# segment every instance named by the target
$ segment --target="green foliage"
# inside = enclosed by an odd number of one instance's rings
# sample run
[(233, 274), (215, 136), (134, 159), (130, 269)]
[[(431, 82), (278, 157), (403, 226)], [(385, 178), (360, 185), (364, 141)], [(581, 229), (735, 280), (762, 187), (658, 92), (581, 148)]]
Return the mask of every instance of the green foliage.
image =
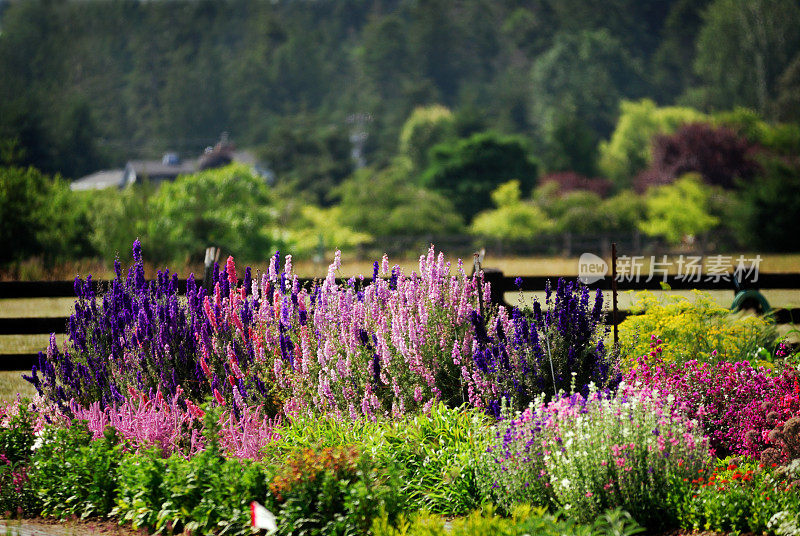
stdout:
[(301, 116), (295, 119), (283, 121), (271, 132), (269, 140), (260, 153), (276, 176), (276, 184), (286, 187), (295, 194), (302, 194), (308, 201), (328, 206), (331, 202), (331, 192), (352, 170), (351, 147), (347, 131), (340, 127), (316, 124), (311, 117)]
[(392, 492), (405, 511), (423, 508), (447, 515), (461, 515), (480, 504), (480, 496), (476, 488), (475, 461), (485, 446), (481, 429), (486, 423), (486, 417), (478, 412), (461, 408), (451, 409), (441, 404), (431, 408), (430, 413), (390, 422), (359, 421), (346, 423), (329, 418), (310, 418), (298, 417), (278, 430), (282, 440), (267, 445), (267, 458), (281, 459), (308, 450), (318, 451), (358, 444), (361, 451), (372, 456), (374, 466), (382, 473), (387, 473), (394, 483)]
[(800, 122), (800, 51), (797, 52), (792, 61), (786, 68), (778, 80), (775, 100), (773, 104), (774, 112), (778, 120), (785, 121)]
[[(254, 500), (262, 500), (266, 492), (267, 480), (263, 466), (234, 459), (226, 459), (209, 449), (188, 460), (177, 454), (166, 460), (159, 493), (153, 492), (151, 488), (144, 488), (155, 498), (163, 498), (163, 502), (147, 505), (156, 513), (155, 522), (151, 524), (152, 516), (147, 519), (147, 527), (159, 533), (171, 530), (189, 530), (193, 533), (208, 534), (250, 534), (249, 503)], [(136, 512), (137, 501), (128, 506), (130, 512)], [(118, 504), (119, 514), (125, 514), (122, 505)]]
[(149, 200), (156, 191), (156, 186), (147, 182), (132, 185), (121, 191), (114, 189), (81, 192), (89, 207), (88, 214), (89, 226), (91, 230), (90, 241), (95, 251), (105, 260), (117, 258), (124, 262), (129, 262), (132, 258), (130, 244), (139, 237), (144, 237), (147, 231), (147, 223), (151, 216)]
[(31, 459), (30, 474), (31, 483), (42, 505), (42, 514), (63, 519), (73, 516), (84, 518), (91, 516), (107, 517), (113, 508), (117, 483), (117, 469), (122, 457), (122, 446), (115, 430), (109, 426), (102, 439), (94, 441), (84, 421), (74, 421), (69, 428), (50, 428), (43, 433), (41, 446), (35, 451)]
[(546, 210), (549, 216), (556, 220), (555, 228), (561, 232), (592, 233), (602, 228), (606, 225), (603, 219), (604, 213), (598, 210), (602, 202), (600, 196), (593, 192), (582, 190), (576, 190), (560, 195), (548, 197), (545, 192), (539, 197), (539, 201)]
[(770, 529), (774, 530), (779, 523), (771, 519), (782, 511), (789, 515), (782, 515), (784, 521), (790, 521), (792, 515), (800, 511), (800, 491), (781, 477), (757, 462), (747, 459), (726, 458), (718, 461), (714, 471), (707, 479), (699, 477), (691, 481), (692, 492), (686, 494), (685, 500), (678, 508), (681, 526), (688, 529), (738, 533), (765, 533)]
[(560, 513), (554, 515), (548, 514), (544, 508), (534, 508), (524, 505), (515, 507), (510, 518), (506, 518), (496, 515), (494, 508), (488, 504), (471, 512), (468, 516), (447, 522), (443, 519), (424, 511), (418, 512), (407, 518), (401, 514), (394, 524), (389, 522), (388, 517), (384, 515), (373, 522), (372, 529), (374, 536), (524, 536), (530, 535), (543, 536), (598, 536), (602, 535), (629, 536), (643, 532), (642, 528), (632, 519), (628, 513), (620, 510), (609, 510), (595, 520), (592, 524), (582, 525)]
[(369, 458), (360, 454), (354, 447), (324, 448), (318, 452), (308, 449), (293, 454), (279, 470), (269, 485), (270, 494), (267, 503), (277, 517), (278, 535), (326, 535), (341, 536), (353, 534), (366, 534), (374, 518), (383, 510), (393, 517), (396, 513), (397, 505), (391, 484), (374, 469)]
[(776, 81), (790, 63), (800, 44), (800, 34), (796, 31), (800, 23), (800, 7), (792, 0), (714, 0), (704, 14), (704, 23), (697, 38), (697, 54), (693, 65), (701, 81), (701, 89), (693, 97), (703, 106), (720, 109), (742, 106), (753, 108), (765, 115), (769, 114), (771, 101), (776, 97)]
[(702, 23), (702, 13), (711, 0), (676, 0), (668, 4), (668, 11), (660, 34), (662, 38), (652, 58), (652, 70), (651, 75), (653, 96), (661, 102), (671, 102), (695, 82), (694, 74), (690, 67), (696, 52), (695, 41)]
[(660, 236), (666, 239), (670, 244), (679, 244), (685, 236), (698, 235), (716, 226), (719, 222), (718, 218), (709, 213), (709, 188), (703, 185), (699, 177), (695, 174), (687, 174), (677, 180), (673, 184), (651, 188), (645, 196), (646, 210), (646, 219), (639, 224), (639, 228), (650, 236)]
[(601, 216), (602, 224), (601, 228), (610, 231), (629, 231), (636, 228), (643, 219), (645, 212), (645, 203), (643, 197), (636, 195), (632, 190), (623, 190), (617, 194), (602, 201), (597, 209)]
[(0, 265), (36, 255), (42, 256), (47, 264), (68, 258), (78, 258), (89, 253), (87, 211), (84, 205), (70, 190), (68, 184), (59, 177), (52, 179), (32, 168), (0, 167), (0, 241), (4, 246), (0, 252)]
[(492, 132), (484, 132), (450, 143), (440, 144), (431, 149), (430, 156), (431, 163), (421, 177), (422, 185), (433, 189), (452, 199), (458, 213), (468, 220), (480, 211), (490, 207), (490, 193), (499, 185), (514, 179), (519, 180), (522, 190), (529, 191), (535, 185), (539, 167), (529, 156), (523, 141), (518, 138), (502, 136)]
[(133, 529), (156, 527), (160, 506), (166, 499), (163, 487), (164, 476), (167, 461), (160, 457), (160, 451), (156, 449), (145, 450), (141, 448), (136, 456), (125, 456), (121, 461), (118, 468), (118, 481), (119, 491), (116, 497), (115, 505), (110, 514), (117, 517), (123, 522), (130, 523)]
[(446, 107), (439, 105), (416, 108), (405, 122), (400, 132), (399, 145), (400, 155), (410, 158), (415, 170), (424, 170), (428, 164), (428, 152), (435, 145), (443, 142), (452, 137), (454, 133), (455, 119), (451, 111)]
[(336, 248), (343, 250), (347, 250), (369, 241), (371, 235), (354, 230), (351, 226), (344, 223), (343, 206), (334, 206), (327, 208), (323, 208), (312, 205), (303, 205), (297, 208), (299, 213), (290, 218), (291, 228), (284, 231), (279, 237), (287, 243), (292, 255), (302, 258), (309, 258), (321, 248), (330, 250)]
[(663, 342), (663, 357), (680, 364), (690, 360), (713, 362), (721, 361), (736, 362), (754, 359), (760, 348), (773, 348), (776, 335), (774, 325), (762, 317), (752, 316), (744, 317), (716, 304), (706, 292), (694, 291), (694, 299), (668, 295), (658, 299), (652, 292), (647, 291), (638, 293), (631, 310), (637, 313), (626, 318), (619, 326), (620, 356), (627, 367), (634, 365), (637, 359), (651, 352), (651, 335), (656, 334)]
[(621, 100), (620, 105), (620, 115), (610, 139), (600, 143), (598, 166), (604, 175), (613, 181), (619, 188), (630, 187), (634, 176), (648, 166), (652, 160), (651, 141), (656, 134), (672, 134), (683, 124), (707, 120), (708, 116), (689, 107), (659, 107), (650, 98), (637, 101)]
[(379, 170), (372, 168), (365, 168), (357, 171), (339, 187), (338, 193), (340, 197), (341, 221), (359, 232), (366, 233), (376, 237), (433, 235), (459, 232), (462, 228), (461, 218), (455, 211), (451, 202), (445, 196), (414, 184), (409, 162), (405, 159), (396, 159), (389, 167)]
[(800, 166), (775, 158), (763, 158), (761, 162), (761, 173), (756, 179), (746, 186), (742, 193), (743, 210), (734, 221), (735, 228), (741, 233), (745, 244), (769, 251), (797, 251), (800, 247), (800, 236), (794, 232), (800, 219)]
[(31, 453), (31, 448), (34, 443), (34, 438), (33, 415), (28, 408), (28, 400), (26, 399), (18, 404), (19, 412), (14, 415), (5, 414), (0, 410), (0, 453), (9, 461), (13, 463), (29, 460)]
[(542, 157), (543, 163), (548, 172), (566, 171), (570, 170), (588, 176), (593, 176), (596, 172), (597, 150), (598, 138), (596, 132), (580, 117), (574, 114), (561, 113), (556, 116), (554, 126), (547, 130)]
[(518, 180), (513, 180), (499, 186), (491, 195), (496, 208), (479, 213), (474, 219), (469, 230), (476, 235), (504, 240), (529, 240), (549, 231), (555, 227), (554, 222), (548, 218), (547, 214), (534, 204), (521, 200), (520, 184)]
[(143, 248), (159, 261), (170, 260), (184, 261), (192, 255), (197, 255), (210, 245), (217, 245), (238, 258), (247, 259), (261, 259), (281, 245), (280, 240), (273, 236), (273, 226), (277, 216), (274, 198), (263, 179), (255, 175), (246, 166), (235, 164), (225, 167), (180, 177), (173, 182), (163, 184), (148, 200), (148, 210), (151, 216), (147, 223), (147, 231), (142, 240)]
[(616, 118), (617, 105), (622, 98), (637, 97), (641, 90), (640, 67), (620, 42), (619, 37), (603, 29), (586, 29), (577, 32), (563, 31), (555, 36), (551, 48), (536, 58), (531, 68), (530, 119), (538, 135), (547, 137), (551, 128), (559, 123), (560, 118), (578, 117), (586, 124), (595, 137), (595, 143), (610, 133)]
[(204, 432), (207, 448), (188, 460), (178, 453), (165, 460), (160, 458), (156, 449), (127, 454), (121, 462), (117, 471), (118, 490), (112, 515), (132, 524), (133, 528), (145, 528), (157, 534), (185, 531), (202, 534), (223, 534), (242, 535), (251, 533), (249, 503), (255, 500), (262, 501), (267, 492), (268, 468), (248, 460), (228, 459), (221, 455), (219, 447), (219, 409), (207, 408)]
[(737, 107), (732, 110), (716, 112), (711, 116), (714, 124), (729, 128), (749, 141), (767, 149), (773, 153), (788, 156), (796, 155), (800, 149), (800, 124), (779, 124), (769, 123), (754, 110), (741, 107)]
[(202, 534), (250, 534), (249, 503), (254, 500), (263, 501), (267, 488), (268, 477), (264, 466), (248, 461), (224, 458), (210, 448), (189, 459), (176, 454), (164, 461), (155, 449), (125, 456), (118, 468), (118, 492), (112, 514), (122, 521), (131, 523), (134, 529), (145, 528), (154, 533), (188, 530)]
[(384, 433), (381, 448), (376, 454), (376, 460), (397, 478), (397, 483), (395, 492), (407, 512), (422, 509), (446, 515), (463, 515), (475, 508), (480, 504), (476, 461), (487, 445), (480, 429), (488, 423), (485, 416), (473, 410), (447, 408), (443, 403), (431, 409), (430, 413), (418, 415), (405, 421), (391, 424)]
[(17, 405), (19, 412), (14, 415), (5, 414), (0, 409), (0, 512), (13, 512), (20, 508), (23, 514), (32, 515), (38, 513), (39, 505), (27, 474), (28, 465), (35, 439), (33, 421), (33, 415), (28, 409), (28, 401), (24, 400)]

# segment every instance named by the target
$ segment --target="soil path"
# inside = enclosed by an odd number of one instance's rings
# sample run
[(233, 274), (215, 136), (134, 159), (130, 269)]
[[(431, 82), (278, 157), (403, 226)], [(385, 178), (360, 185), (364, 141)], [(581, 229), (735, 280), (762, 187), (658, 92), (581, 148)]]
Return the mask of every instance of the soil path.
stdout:
[(74, 521), (60, 522), (41, 519), (30, 519), (16, 520), (0, 519), (0, 535), (5, 536), (141, 536), (146, 535), (147, 531), (136, 531), (124, 526), (120, 526), (113, 522), (99, 521)]

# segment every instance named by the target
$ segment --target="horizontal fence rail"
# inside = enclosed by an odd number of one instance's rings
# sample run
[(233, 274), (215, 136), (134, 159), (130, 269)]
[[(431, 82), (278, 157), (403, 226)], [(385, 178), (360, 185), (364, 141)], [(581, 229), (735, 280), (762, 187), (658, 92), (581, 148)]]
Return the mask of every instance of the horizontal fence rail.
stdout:
[[(665, 277), (643, 277), (638, 279), (618, 278), (617, 287), (618, 291), (639, 290), (662, 290), (666, 284), (671, 290), (702, 290), (731, 291), (731, 300), (736, 290), (731, 274), (723, 274), (690, 278), (670, 275)], [(501, 271), (485, 269), (484, 278), (491, 286), (492, 303), (508, 305), (505, 299), (506, 293), (543, 291), (548, 283), (554, 286), (559, 278), (575, 279), (575, 276), (505, 276)], [(75, 296), (73, 281), (0, 281), (0, 298), (71, 298)], [(67, 332), (68, 317), (28, 317), (24, 318), (0, 318), (0, 335), (22, 335), (63, 334)], [(800, 290), (800, 273), (760, 273), (741, 282), (741, 288), (764, 290)], [(5, 353), (0, 355), (0, 370), (17, 370), (30, 369), (37, 360), (37, 354)], [(777, 324), (800, 323), (800, 308), (787, 309), (773, 309), (772, 314)], [(591, 289), (611, 290), (611, 278), (607, 277), (587, 285)], [(92, 280), (93, 291), (98, 293), (109, 286), (110, 281)], [(322, 279), (300, 278), (299, 283), (307, 289)], [(622, 310), (617, 312), (617, 324), (629, 316), (631, 312)], [(186, 280), (179, 280), (177, 290), (183, 294), (186, 290)], [(371, 278), (356, 278), (356, 285), (371, 283)], [(348, 279), (337, 279), (338, 284), (347, 284)], [(611, 325), (610, 310), (606, 321)]]

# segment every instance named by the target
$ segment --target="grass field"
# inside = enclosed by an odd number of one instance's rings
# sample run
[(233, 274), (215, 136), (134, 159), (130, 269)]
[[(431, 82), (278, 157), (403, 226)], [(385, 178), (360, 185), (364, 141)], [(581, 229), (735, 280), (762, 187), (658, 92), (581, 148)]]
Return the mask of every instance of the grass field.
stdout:
[(35, 394), (35, 390), (31, 384), (22, 379), (23, 372), (17, 371), (0, 371), (0, 404), (11, 401), (16, 398), (18, 394), (23, 397), (31, 397)]

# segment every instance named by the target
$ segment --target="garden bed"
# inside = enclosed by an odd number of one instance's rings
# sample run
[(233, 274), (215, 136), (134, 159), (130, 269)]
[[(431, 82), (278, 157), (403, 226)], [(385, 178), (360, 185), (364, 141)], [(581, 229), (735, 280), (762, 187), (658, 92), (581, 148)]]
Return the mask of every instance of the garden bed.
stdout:
[(579, 284), (561, 280), (525, 310), (490, 306), (490, 286), (429, 250), (411, 275), (384, 259), (374, 264), (372, 280), (337, 283), (338, 256), (325, 279), (312, 288), (300, 288), (287, 255), (283, 266), (277, 253), (264, 275), (246, 269), (240, 282), (233, 259), (215, 270), (211, 293), (190, 281), (185, 298), (176, 292), (175, 277), (165, 271), (152, 283), (145, 282), (140, 250), (134, 244), (134, 264), (123, 278), (121, 266), (99, 300), (87, 283), (76, 279), (77, 300), (65, 344), (52, 340), (28, 379), (38, 392), (34, 400), (13, 402), (0, 412), (0, 510), (57, 519), (101, 518), (146, 531), (250, 534), (250, 502), (259, 501), (275, 514), (280, 534), (446, 534), (585, 534), (684, 533), (700, 530), (790, 534), (799, 526), (800, 498), (796, 485), (800, 453), (800, 391), (794, 350), (777, 338), (775, 327), (759, 317), (737, 317), (700, 294), (694, 300), (641, 296), (642, 313), (620, 325), (620, 347), (609, 342), (602, 293), (591, 293)]

